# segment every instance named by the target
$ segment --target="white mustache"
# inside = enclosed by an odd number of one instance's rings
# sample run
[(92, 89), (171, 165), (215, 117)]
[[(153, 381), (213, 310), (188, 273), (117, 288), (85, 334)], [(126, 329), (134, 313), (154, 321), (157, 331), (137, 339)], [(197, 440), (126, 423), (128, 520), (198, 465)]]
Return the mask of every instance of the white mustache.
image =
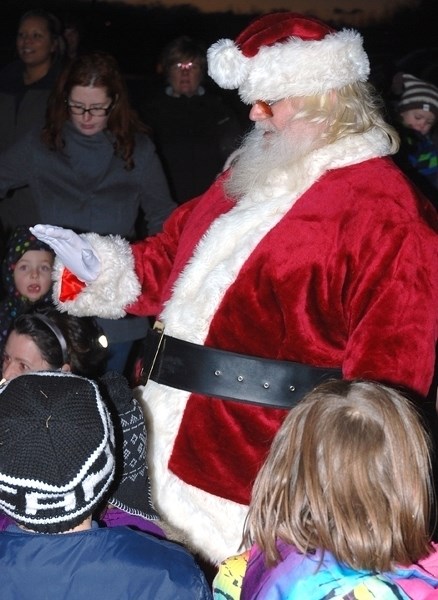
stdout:
[(254, 129), (259, 132), (262, 133), (275, 133), (276, 130), (268, 125), (262, 122), (256, 122), (254, 125)]

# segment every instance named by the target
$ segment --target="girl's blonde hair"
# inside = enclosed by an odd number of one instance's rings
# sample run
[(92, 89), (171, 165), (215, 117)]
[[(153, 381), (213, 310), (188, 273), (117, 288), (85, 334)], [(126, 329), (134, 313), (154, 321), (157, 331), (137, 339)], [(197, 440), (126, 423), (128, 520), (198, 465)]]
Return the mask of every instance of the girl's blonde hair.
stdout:
[(245, 530), (245, 542), (258, 544), (264, 552), (267, 565), (272, 566), (280, 559), (275, 542), (280, 539), (307, 554), (319, 549), (331, 552), (338, 561), (353, 568), (381, 572), (391, 570), (396, 564), (409, 565), (429, 552), (429, 521), (432, 492), (429, 438), (414, 407), (397, 391), (380, 384), (363, 381), (334, 381), (321, 384), (290, 412), (274, 440), (269, 455), (256, 480)]

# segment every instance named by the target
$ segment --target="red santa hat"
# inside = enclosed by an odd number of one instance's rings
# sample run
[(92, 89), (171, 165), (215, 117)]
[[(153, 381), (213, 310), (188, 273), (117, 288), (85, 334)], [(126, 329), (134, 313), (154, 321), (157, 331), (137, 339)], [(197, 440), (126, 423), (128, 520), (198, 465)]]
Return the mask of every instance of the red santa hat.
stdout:
[(221, 39), (210, 47), (207, 54), (208, 60), (208, 73), (219, 86), (226, 89), (237, 89), (242, 100), (248, 104), (254, 104), (257, 100), (276, 101), (284, 98), (317, 95), (359, 81), (366, 81), (370, 71), (368, 56), (364, 50), (362, 37), (357, 31), (349, 30), (336, 31), (321, 21), (294, 13), (271, 13), (257, 19), (241, 32), (234, 42), (229, 39)]

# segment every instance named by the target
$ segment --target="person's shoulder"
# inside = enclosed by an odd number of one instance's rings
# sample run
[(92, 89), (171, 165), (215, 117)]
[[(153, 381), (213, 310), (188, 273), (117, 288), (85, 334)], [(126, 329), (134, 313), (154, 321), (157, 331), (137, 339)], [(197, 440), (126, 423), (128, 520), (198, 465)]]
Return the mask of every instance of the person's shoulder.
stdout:
[(154, 148), (154, 144), (151, 137), (147, 131), (138, 131), (135, 135), (135, 141), (136, 149), (141, 150), (145, 150), (152, 151)]
[(42, 132), (41, 125), (33, 125), (30, 129), (17, 139), (17, 140), (14, 144), (15, 147), (26, 148), (30, 148), (33, 150), (38, 150), (38, 152), (42, 151), (46, 147), (42, 139)]
[(389, 228), (399, 225), (407, 228), (412, 232), (417, 226), (421, 228), (427, 223), (435, 229), (436, 221), (432, 207), (428, 201), (395, 163), (392, 157), (376, 157), (362, 162), (330, 171), (326, 180), (321, 181), (321, 193), (324, 189), (326, 201), (323, 208), (328, 215), (337, 215), (342, 212), (344, 217), (361, 224), (363, 228), (370, 227), (372, 222), (379, 228)]
[(174, 542), (154, 536), (145, 532), (121, 526), (123, 527), (104, 528), (98, 531), (105, 531), (108, 539), (117, 544), (125, 542), (129, 545), (130, 551), (129, 555), (134, 559), (142, 563), (146, 555), (148, 562), (157, 564), (161, 563), (169, 568), (186, 566), (188, 568), (197, 570), (196, 564), (191, 554), (182, 546)]
[(0, 71), (0, 93), (15, 93), (18, 88), (23, 86), (23, 65), (20, 60), (16, 60), (4, 66)]
[(347, 596), (355, 598), (359, 597), (363, 594), (370, 598), (378, 598), (381, 600), (399, 600), (401, 591), (399, 586), (395, 583), (383, 576), (371, 574), (366, 577), (360, 577), (354, 586), (350, 591), (351, 595)]
[(133, 169), (131, 173), (142, 171), (146, 168), (150, 167), (150, 162), (156, 152), (156, 147), (154, 142), (150, 135), (146, 132), (137, 132), (135, 135), (135, 139), (134, 158), (135, 164), (138, 169)]
[(161, 112), (161, 110), (169, 105), (175, 105), (174, 98), (166, 93), (165, 87), (157, 87), (148, 88), (148, 90), (143, 95), (140, 108), (140, 114), (145, 122), (149, 123), (152, 117), (154, 117)]
[(136, 572), (148, 582), (148, 586), (153, 589), (155, 584), (153, 579), (170, 581), (163, 597), (172, 598), (171, 593), (178, 593), (182, 599), (187, 598), (193, 599), (208, 598), (208, 588), (203, 573), (191, 554), (182, 546), (174, 542), (166, 540), (144, 532), (124, 527), (113, 527), (99, 530), (106, 532), (107, 550), (103, 549), (107, 560), (115, 566)]
[(238, 600), (241, 596), (242, 586), (248, 564), (249, 554), (249, 549), (241, 554), (232, 556), (226, 559), (220, 564), (218, 572), (214, 580), (213, 585), (216, 594), (221, 594), (221, 597), (231, 600)]
[(236, 113), (233, 107), (225, 99), (220, 93), (210, 89), (206, 88), (204, 95), (198, 97), (201, 102), (211, 110), (216, 112), (225, 113), (231, 116), (236, 116)]
[(55, 61), (50, 68), (46, 74), (42, 78), (38, 80), (31, 86), (30, 85), (29, 91), (42, 93), (44, 91), (47, 95), (51, 91), (61, 71), (61, 65), (59, 61)]
[(330, 179), (336, 181), (338, 185), (343, 185), (349, 188), (356, 193), (361, 193), (362, 199), (362, 203), (366, 204), (368, 200), (372, 203), (380, 198), (392, 196), (399, 196), (403, 197), (415, 195), (414, 189), (401, 170), (395, 163), (391, 156), (385, 156), (383, 157), (376, 157), (333, 170), (329, 172)]

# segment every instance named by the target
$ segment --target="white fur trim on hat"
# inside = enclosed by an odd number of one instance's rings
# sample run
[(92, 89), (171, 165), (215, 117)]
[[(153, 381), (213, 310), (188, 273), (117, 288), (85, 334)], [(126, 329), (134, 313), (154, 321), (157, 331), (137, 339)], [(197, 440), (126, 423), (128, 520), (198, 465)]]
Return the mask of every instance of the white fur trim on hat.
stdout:
[(370, 72), (369, 59), (363, 48), (362, 36), (354, 30), (343, 30), (328, 35), (320, 40), (305, 41), (297, 37), (290, 37), (286, 41), (267, 46), (262, 46), (254, 57), (246, 57), (231, 40), (221, 40), (210, 47), (207, 54), (209, 75), (222, 87), (228, 89), (237, 89), (242, 100), (249, 105), (261, 100), (277, 101), (284, 98), (317, 95), (359, 81), (366, 81)]
[(117, 319), (126, 315), (125, 307), (134, 302), (140, 293), (141, 287), (135, 272), (133, 255), (128, 242), (119, 236), (112, 235), (103, 236), (93, 233), (89, 233), (80, 235), (89, 241), (101, 261), (101, 271), (96, 280), (88, 284), (74, 300), (68, 300), (64, 302), (60, 301), (61, 284), (64, 267), (60, 260), (56, 257), (53, 274), (54, 283), (53, 290), (54, 302), (61, 311), (65, 311), (75, 316), (95, 316), (103, 318)]

